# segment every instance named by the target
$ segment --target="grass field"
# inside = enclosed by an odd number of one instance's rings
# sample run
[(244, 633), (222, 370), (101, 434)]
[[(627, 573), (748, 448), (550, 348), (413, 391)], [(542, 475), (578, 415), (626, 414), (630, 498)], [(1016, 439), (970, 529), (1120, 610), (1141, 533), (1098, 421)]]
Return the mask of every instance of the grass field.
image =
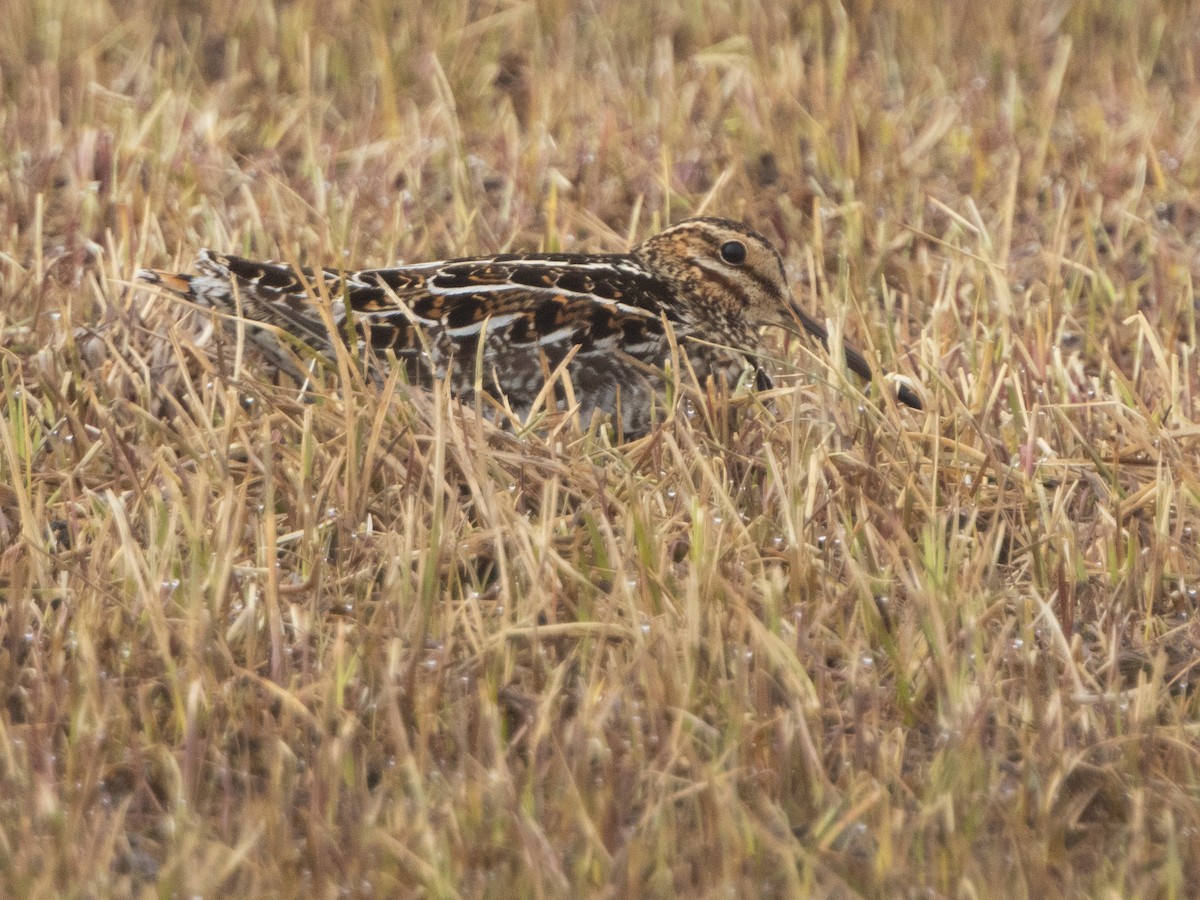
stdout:
[[(1200, 265), (1200, 8), (1171, 0), (781, 3), (464, 2), (7, 0), (0, 54), (0, 896), (406, 897), (1189, 896), (1200, 880), (1200, 378), (1196, 351)], [(139, 266), (185, 267), (199, 248), (350, 267), (516, 249), (616, 250), (696, 211), (745, 219), (781, 246), (800, 301), (880, 362), (922, 384), (927, 412), (899, 409), (880, 386), (848, 382), (817, 347), (779, 340), (780, 388), (697, 405), (641, 440), (618, 445), (566, 418), (500, 431), (439, 393), (367, 384), (351, 368), (319, 381), (315, 403), (207, 316), (130, 282)]]

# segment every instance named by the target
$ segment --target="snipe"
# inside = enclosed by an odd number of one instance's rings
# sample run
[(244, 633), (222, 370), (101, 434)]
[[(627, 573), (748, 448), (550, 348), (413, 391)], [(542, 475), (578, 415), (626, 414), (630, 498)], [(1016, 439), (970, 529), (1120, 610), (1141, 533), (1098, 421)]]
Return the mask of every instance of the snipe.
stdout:
[[(281, 366), (302, 378), (295, 351), (304, 345), (332, 357), (331, 336), (313, 300), (327, 294), (334, 324), (344, 334), (348, 314), (361, 349), (377, 367), (391, 350), (416, 384), (448, 379), (452, 394), (469, 400), (479, 387), (525, 418), (553, 372), (564, 365), (584, 423), (596, 412), (611, 413), (629, 437), (646, 431), (665, 388), (664, 368), (673, 357), (672, 338), (702, 385), (709, 376), (733, 384), (750, 369), (761, 388), (771, 385), (759, 329), (768, 325), (809, 332), (828, 346), (828, 331), (793, 302), (780, 255), (766, 239), (740, 222), (704, 216), (685, 220), (653, 236), (625, 254), (505, 254), (349, 272), (328, 268), (317, 271), (202, 251), (194, 275), (143, 269), (137, 277), (245, 321), (246, 332)], [(870, 366), (861, 354), (847, 345), (844, 356), (851, 371), (870, 379)], [(919, 410), (921, 401), (913, 389), (900, 385), (898, 399)]]

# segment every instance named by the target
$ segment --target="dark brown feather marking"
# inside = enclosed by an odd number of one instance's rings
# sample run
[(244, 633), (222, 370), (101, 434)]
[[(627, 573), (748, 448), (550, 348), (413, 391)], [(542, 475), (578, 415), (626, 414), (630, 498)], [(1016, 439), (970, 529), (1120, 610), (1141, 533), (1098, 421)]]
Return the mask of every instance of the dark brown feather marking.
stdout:
[[(504, 397), (518, 415), (528, 415), (548, 373), (565, 360), (585, 420), (598, 411), (615, 413), (626, 437), (646, 430), (665, 390), (662, 371), (672, 352), (662, 320), (671, 321), (676, 341), (702, 383), (710, 377), (735, 381), (753, 365), (759, 389), (771, 386), (770, 374), (756, 366), (764, 354), (758, 328), (787, 321), (793, 303), (779, 255), (764, 239), (740, 223), (710, 218), (691, 220), (649, 238), (626, 255), (518, 254), (351, 272), (329, 269), (300, 269), (203, 251), (197, 261), (198, 276), (148, 272), (139, 276), (169, 290), (244, 319), (236, 324), (281, 365), (303, 380), (292, 351), (298, 342), (329, 358), (337, 341), (356, 338), (372, 370), (393, 352), (413, 382), (446, 378), (456, 396), (472, 397), (478, 375), (487, 393)], [(742, 265), (721, 264), (720, 248), (734, 239), (752, 249)], [(827, 341), (826, 329), (796, 306), (803, 329)], [(845, 354), (850, 369), (869, 377), (871, 367), (849, 346)], [(916, 393), (902, 388), (899, 399), (919, 408)], [(313, 307), (314, 294), (328, 298), (328, 310)], [(326, 323), (330, 313), (339, 335), (330, 335)], [(565, 392), (557, 385), (553, 394), (565, 403)], [(348, 319), (354, 323), (353, 335), (344, 335)], [(281, 330), (295, 339), (280, 339)]]

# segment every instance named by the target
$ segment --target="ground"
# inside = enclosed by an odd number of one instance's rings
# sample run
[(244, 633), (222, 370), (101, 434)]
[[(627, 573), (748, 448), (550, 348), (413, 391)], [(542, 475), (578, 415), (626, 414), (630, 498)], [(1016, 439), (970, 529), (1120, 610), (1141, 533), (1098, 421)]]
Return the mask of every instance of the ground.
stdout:
[[(1170, 0), (782, 3), (349, 2), (8, 0), (0, 43), (0, 884), (2, 896), (1184, 896), (1200, 880), (1200, 623), (1200, 385), (1195, 287), (1200, 261), (1200, 9)], [(501, 430), (442, 394), (365, 381), (348, 358), (308, 395), (209, 317), (131, 282), (138, 267), (185, 267), (200, 247), (315, 264), (361, 266), (517, 249), (617, 250), (697, 211), (747, 220), (780, 246), (799, 302), (922, 390), (925, 413), (896, 407), (884, 383), (848, 381), (818, 347), (777, 337), (779, 386), (689, 401), (649, 437), (625, 444), (562, 416)]]

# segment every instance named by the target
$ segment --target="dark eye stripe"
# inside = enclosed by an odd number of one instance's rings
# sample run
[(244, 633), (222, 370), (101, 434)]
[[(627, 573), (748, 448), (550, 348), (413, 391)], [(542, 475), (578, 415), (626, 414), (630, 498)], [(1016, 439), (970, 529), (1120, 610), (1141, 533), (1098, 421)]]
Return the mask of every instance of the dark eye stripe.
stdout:
[[(767, 276), (755, 269), (750, 267), (740, 268), (738, 278), (743, 279), (748, 279), (756, 283), (767, 296), (782, 296), (786, 302), (790, 297), (785, 285), (781, 290), (780, 285), (774, 282)], [(706, 231), (695, 232), (715, 253), (720, 254), (726, 244), (733, 243), (745, 243), (737, 240), (730, 240), (722, 241), (718, 236)], [(741, 286), (736, 284), (734, 279), (722, 276), (717, 272), (711, 269), (707, 269), (708, 275), (719, 280), (731, 288), (732, 292), (741, 296), (744, 300), (748, 300), (746, 292)], [(782, 271), (782, 262), (779, 267)], [(786, 285), (786, 277), (783, 284)]]
[(753, 281), (765, 295), (774, 297), (782, 295), (784, 300), (788, 300), (788, 292), (772, 281), (766, 276), (752, 268), (739, 268), (737, 275), (727, 275), (714, 269), (706, 269), (706, 275), (727, 286), (731, 292), (742, 297), (744, 302), (748, 302), (748, 294), (743, 285), (745, 281)]
[(710, 270), (705, 274), (715, 282), (719, 282), (730, 295), (738, 297), (743, 305), (748, 305), (749, 301), (749, 296), (744, 286), (738, 278), (730, 276), (720, 272)]

